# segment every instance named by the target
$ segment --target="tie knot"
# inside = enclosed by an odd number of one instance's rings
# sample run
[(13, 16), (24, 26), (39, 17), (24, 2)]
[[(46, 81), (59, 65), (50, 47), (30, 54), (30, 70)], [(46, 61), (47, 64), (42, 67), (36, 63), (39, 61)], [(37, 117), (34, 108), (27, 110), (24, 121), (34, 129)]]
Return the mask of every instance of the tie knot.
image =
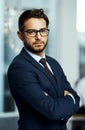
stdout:
[(39, 62), (43, 64), (44, 65), (46, 65), (46, 59), (44, 58), (42, 58)]

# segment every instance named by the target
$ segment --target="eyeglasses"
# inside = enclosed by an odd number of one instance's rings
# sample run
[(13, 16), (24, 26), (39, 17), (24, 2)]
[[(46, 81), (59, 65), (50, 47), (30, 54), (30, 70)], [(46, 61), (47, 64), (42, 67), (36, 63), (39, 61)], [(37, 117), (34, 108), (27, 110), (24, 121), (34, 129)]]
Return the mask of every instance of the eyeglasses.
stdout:
[(24, 30), (23, 32), (25, 32), (29, 35), (27, 36), (34, 37), (37, 35), (38, 31), (42, 37), (48, 36), (49, 30), (50, 29), (44, 28), (43, 28), (39, 30), (33, 29)]

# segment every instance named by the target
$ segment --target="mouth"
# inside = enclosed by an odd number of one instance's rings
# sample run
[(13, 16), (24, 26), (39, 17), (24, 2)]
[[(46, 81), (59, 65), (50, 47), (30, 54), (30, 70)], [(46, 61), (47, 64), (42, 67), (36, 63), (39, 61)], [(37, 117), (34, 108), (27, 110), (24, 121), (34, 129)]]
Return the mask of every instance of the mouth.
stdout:
[(43, 46), (45, 44), (42, 42), (35, 42), (34, 45), (36, 47)]

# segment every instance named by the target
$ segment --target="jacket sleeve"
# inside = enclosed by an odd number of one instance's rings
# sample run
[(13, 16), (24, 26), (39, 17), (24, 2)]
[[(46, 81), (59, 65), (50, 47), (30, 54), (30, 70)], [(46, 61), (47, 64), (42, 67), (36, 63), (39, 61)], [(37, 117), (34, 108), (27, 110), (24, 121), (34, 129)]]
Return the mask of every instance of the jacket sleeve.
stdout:
[(58, 98), (56, 99), (58, 100), (53, 99), (50, 95), (45, 95), (45, 94), (41, 88), (38, 81), (36, 76), (34, 72), (32, 72), (34, 71), (29, 69), (29, 71), (25, 70), (23, 66), (19, 65), (21, 66), (11, 66), (8, 71), (8, 79), (10, 87), (10, 89), (15, 100), (16, 101), (17, 99), (24, 105), (29, 108), (29, 105), (35, 110), (37, 111), (46, 118), (53, 120), (61, 120), (68, 117), (74, 113), (78, 107), (79, 98), (74, 92), (74, 96), (76, 99), (76, 105), (74, 104), (73, 99), (69, 96), (65, 96)]
[[(75, 90), (72, 88), (67, 79), (65, 75), (64, 74), (63, 72), (63, 82), (62, 82), (64, 85), (64, 90), (65, 90), (69, 91), (72, 95), (71, 99), (72, 98), (74, 103), (73, 107), (74, 105), (73, 113), (68, 114), (66, 118), (63, 118), (67, 121), (73, 114), (75, 114), (79, 108), (79, 104), (80, 98), (77, 94)], [(69, 105), (68, 108), (70, 107)]]
[[(57, 65), (56, 69), (57, 67), (57, 71), (58, 75), (62, 75), (60, 76), (61, 78), (61, 82), (62, 86), (61, 84), (62, 87), (61, 88), (68, 91), (72, 94), (72, 98), (74, 102), (74, 109), (73, 113), (70, 114), (64, 119), (68, 120), (70, 116), (71, 116), (75, 113), (76, 113), (79, 108), (79, 104), (80, 98), (77, 94), (77, 93), (71, 86), (69, 82), (66, 77), (66, 76), (63, 71), (62, 67), (60, 65), (57, 61), (53, 60), (53, 61), (55, 65), (56, 67)], [(55, 69), (55, 71), (56, 71), (56, 70)]]

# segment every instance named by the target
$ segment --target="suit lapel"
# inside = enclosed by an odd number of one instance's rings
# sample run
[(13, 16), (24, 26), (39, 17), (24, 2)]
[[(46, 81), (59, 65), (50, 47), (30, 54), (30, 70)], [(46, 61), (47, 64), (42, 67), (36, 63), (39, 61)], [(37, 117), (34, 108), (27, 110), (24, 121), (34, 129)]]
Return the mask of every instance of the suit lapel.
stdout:
[(34, 60), (33, 59), (32, 63), (35, 67), (41, 71), (43, 72), (41, 73), (45, 73), (44, 74), (48, 79), (51, 83), (57, 95), (59, 96), (58, 91), (58, 89), (56, 89), (57, 84), (56, 80), (52, 78), (49, 74), (39, 63)]
[(55, 69), (54, 65), (50, 59), (49, 60), (48, 56), (46, 56), (47, 61), (49, 64), (55, 76), (56, 84), (55, 88), (57, 92), (59, 98), (60, 92), (61, 94), (60, 86), (60, 82), (59, 73), (57, 71), (57, 66), (56, 69)]

